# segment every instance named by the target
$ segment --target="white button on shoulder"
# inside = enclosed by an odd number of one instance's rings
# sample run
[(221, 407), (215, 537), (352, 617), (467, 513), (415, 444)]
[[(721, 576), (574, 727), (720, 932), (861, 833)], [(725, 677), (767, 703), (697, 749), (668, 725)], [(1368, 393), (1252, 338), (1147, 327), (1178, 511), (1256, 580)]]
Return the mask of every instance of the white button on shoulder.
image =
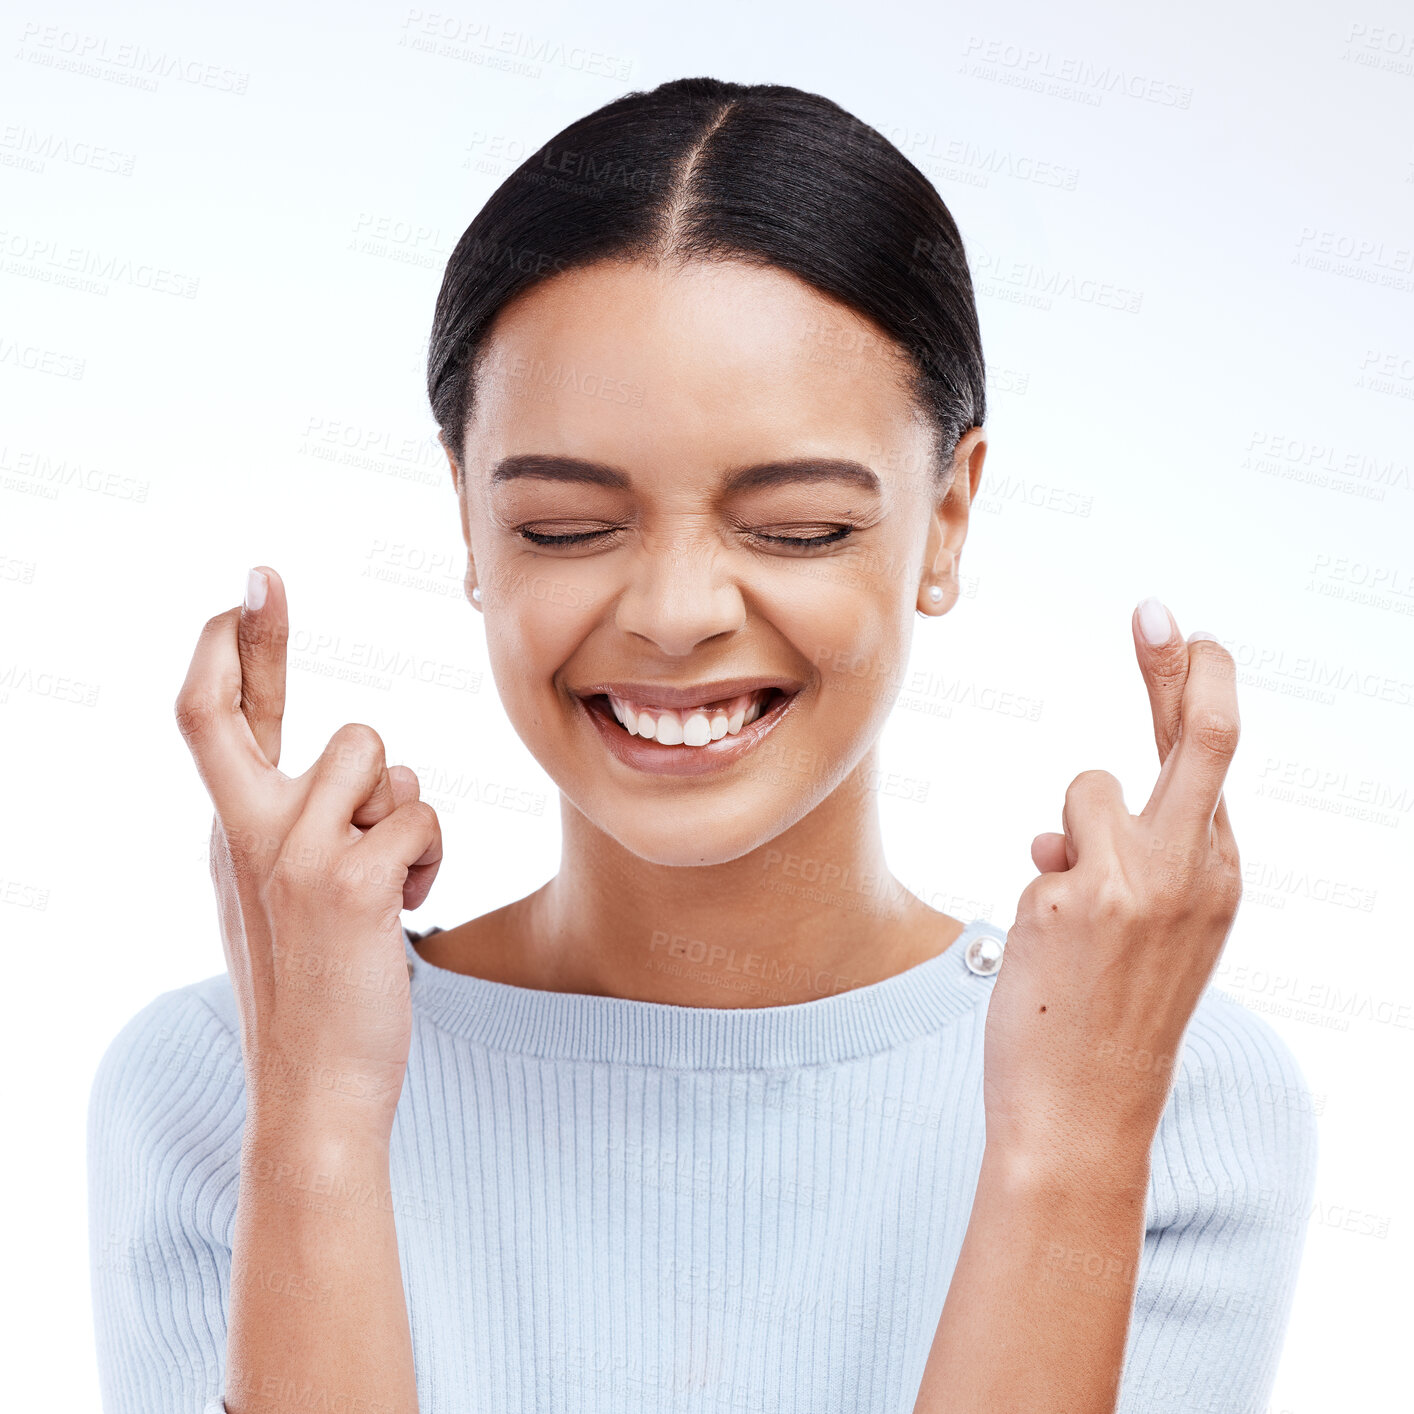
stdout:
[(1004, 939), (990, 934), (980, 934), (969, 943), (964, 953), (964, 960), (967, 967), (973, 974), (985, 977), (994, 975), (1000, 967), (1004, 949)]

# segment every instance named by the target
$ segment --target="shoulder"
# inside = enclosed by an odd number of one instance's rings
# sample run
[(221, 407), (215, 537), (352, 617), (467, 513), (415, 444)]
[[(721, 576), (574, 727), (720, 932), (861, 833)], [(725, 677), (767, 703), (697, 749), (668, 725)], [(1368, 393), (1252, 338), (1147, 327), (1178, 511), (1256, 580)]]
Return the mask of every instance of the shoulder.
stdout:
[(1284, 1227), (1304, 1228), (1316, 1177), (1318, 1104), (1293, 1050), (1262, 1017), (1220, 989), (1208, 987), (1188, 1026), (1173, 1086), (1155, 1141), (1153, 1171), (1156, 1197), (1196, 1218), (1222, 1210)]
[(173, 1408), (218, 1384), (245, 1112), (243, 1063), (229, 981), (224, 975), (161, 992), (129, 1017), (109, 1040), (92, 1079), (87, 1115), (87, 1208), (91, 1294), (105, 1409), (113, 1399), (136, 1410), (118, 1390), (147, 1407)]
[(115, 1072), (130, 1080), (146, 1075), (150, 1067), (184, 1069), (183, 1057), (228, 1056), (233, 1048), (238, 1058), (240, 1046), (237, 1030), (234, 997), (228, 975), (223, 973), (160, 993), (131, 1016), (110, 1039), (98, 1067), (98, 1077), (115, 1078)]
[(1209, 985), (1195, 1010), (1186, 1037), (1186, 1063), (1193, 1079), (1220, 1075), (1253, 1074), (1266, 1086), (1290, 1085), (1305, 1093), (1306, 1081), (1294, 1052), (1265, 1018), (1219, 987)]
[(1209, 987), (1192, 1016), (1153, 1149), (1145, 1241), (1125, 1362), (1120, 1414), (1145, 1414), (1159, 1408), (1259, 1412), (1266, 1408), (1292, 1305), (1312, 1203), (1316, 1157), (1316, 1107), (1294, 1053), (1266, 1020), (1223, 992)]
[(230, 979), (224, 973), (158, 994), (128, 1019), (108, 1042), (91, 1082), (88, 1110), (89, 1145), (95, 1161), (121, 1148), (128, 1159), (159, 1146), (169, 1153), (173, 1148), (238, 1147), (244, 1108), (244, 1071)]

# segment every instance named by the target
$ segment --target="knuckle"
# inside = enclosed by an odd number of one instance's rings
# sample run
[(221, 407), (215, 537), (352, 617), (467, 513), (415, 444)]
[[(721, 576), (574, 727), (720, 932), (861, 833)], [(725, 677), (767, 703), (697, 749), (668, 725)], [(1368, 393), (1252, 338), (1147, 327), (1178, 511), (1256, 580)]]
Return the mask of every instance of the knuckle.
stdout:
[(1229, 916), (1236, 911), (1243, 895), (1243, 882), (1241, 872), (1235, 861), (1225, 859), (1211, 871), (1208, 887), (1209, 896), (1221, 916)]
[(1222, 856), (1227, 869), (1235, 879), (1239, 887), (1241, 887), (1243, 873), (1240, 852), (1235, 841), (1230, 838), (1223, 843)]
[(1068, 917), (1071, 891), (1068, 881), (1062, 876), (1040, 875), (1027, 886), (1020, 897), (1018, 905), (1018, 918), (1023, 920), (1042, 921), (1054, 913), (1064, 912)]
[(174, 704), (174, 715), (179, 732), (186, 741), (194, 741), (206, 733), (220, 709), (215, 699), (203, 694), (183, 692), (177, 698)]
[(244, 648), (256, 656), (266, 656), (283, 647), (287, 639), (287, 630), (265, 622), (263, 616), (255, 620), (243, 616), (240, 628), (240, 639)]
[(385, 746), (380, 734), (372, 727), (364, 723), (353, 722), (344, 724), (336, 731), (331, 739), (331, 745), (335, 746), (343, 760), (365, 765), (370, 769), (383, 766), (385, 759)]
[(1067, 788), (1065, 798), (1067, 805), (1080, 804), (1087, 800), (1112, 794), (1119, 790), (1119, 781), (1110, 771), (1096, 768), (1083, 771), (1074, 777)]
[(336, 777), (364, 781), (371, 781), (386, 765), (385, 747), (382, 738), (372, 727), (362, 723), (346, 723), (332, 735), (319, 764), (318, 774), (325, 779)]
[(1175, 637), (1166, 650), (1161, 650), (1160, 655), (1152, 662), (1151, 675), (1159, 691), (1180, 690), (1189, 670), (1189, 652), (1181, 637)]
[(1091, 907), (1097, 919), (1103, 923), (1122, 923), (1133, 919), (1138, 913), (1137, 900), (1127, 881), (1122, 875), (1107, 871), (1099, 876), (1091, 888)]
[(1217, 709), (1210, 708), (1196, 713), (1193, 719), (1185, 724), (1185, 731), (1200, 745), (1217, 755), (1231, 755), (1236, 749), (1241, 731), (1236, 716)]
[(1082, 789), (1102, 787), (1106, 787), (1118, 782), (1111, 772), (1097, 767), (1080, 772), (1071, 783), (1071, 789)]

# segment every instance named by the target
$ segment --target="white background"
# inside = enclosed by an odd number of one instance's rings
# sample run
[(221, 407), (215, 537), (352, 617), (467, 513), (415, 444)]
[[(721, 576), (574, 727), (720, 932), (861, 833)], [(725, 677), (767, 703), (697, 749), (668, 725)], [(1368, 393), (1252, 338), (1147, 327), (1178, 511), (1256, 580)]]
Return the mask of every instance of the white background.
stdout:
[[(894, 871), (939, 910), (1011, 923), (1035, 832), (1056, 828), (1066, 783), (1087, 767), (1113, 770), (1137, 811), (1157, 770), (1148, 707), (1130, 645), (1130, 608), (1150, 592), (1221, 639), (1239, 662), (1243, 739), (1226, 788), (1248, 886), (1217, 981), (1266, 1016), (1297, 1054), (1322, 1118), (1318, 1192), (1272, 1411), (1390, 1409), (1408, 1395), (1408, 1279), (1414, 1247), (1409, 1108), (1414, 1001), (1409, 871), (1414, 832), (1414, 220), (1414, 16), (1394, 3), (1198, 4), (1149, 20), (1125, 4), (664, 6), (472, 3), (440, 13), (372, 3), (287, 6), (6, 8), (0, 57), (0, 720), (7, 760), (0, 907), (7, 969), (8, 1265), (25, 1305), (6, 1388), (14, 1407), (95, 1408), (82, 1125), (91, 1074), (114, 1032), (156, 993), (223, 970), (206, 857), (210, 807), (172, 720), (172, 704), (204, 619), (238, 602), (248, 564), (272, 563), (287, 580), (294, 635), (282, 766), (302, 772), (341, 722), (370, 721), (441, 811), (447, 863), (413, 926), (451, 925), (532, 890), (556, 868), (558, 794), (504, 719), (483, 649), (482, 620), (463, 600), (457, 511), (423, 395), (424, 347), (445, 257), (482, 202), (519, 160), (568, 123), (624, 91), (687, 75), (788, 83), (827, 95), (887, 134), (933, 178), (956, 217), (973, 262), (992, 384), (991, 452), (963, 563), (967, 595), (946, 618), (917, 622), (913, 665), (925, 687), (901, 701), (887, 729), (883, 762), (918, 788), (880, 796)], [(78, 266), (94, 288), (60, 283)]]

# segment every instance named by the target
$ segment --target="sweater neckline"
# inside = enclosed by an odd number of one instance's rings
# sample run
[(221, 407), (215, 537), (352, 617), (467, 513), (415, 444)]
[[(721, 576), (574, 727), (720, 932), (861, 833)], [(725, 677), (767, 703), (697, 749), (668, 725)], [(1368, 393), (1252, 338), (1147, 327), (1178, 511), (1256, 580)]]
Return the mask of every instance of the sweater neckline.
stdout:
[(984, 919), (972, 918), (944, 952), (878, 982), (797, 1003), (736, 1008), (707, 1008), (608, 996), (527, 988), (452, 971), (428, 962), (415, 950), (414, 941), (443, 930), (438, 925), (414, 934), (403, 924), (413, 1008), (441, 1029), (491, 1049), (535, 1057), (690, 1070), (759, 1069), (825, 1064), (878, 1053), (920, 1038), (976, 1008), (990, 993), (994, 977), (975, 974), (964, 961), (968, 945), (983, 933), (1005, 942), (1006, 931)]

